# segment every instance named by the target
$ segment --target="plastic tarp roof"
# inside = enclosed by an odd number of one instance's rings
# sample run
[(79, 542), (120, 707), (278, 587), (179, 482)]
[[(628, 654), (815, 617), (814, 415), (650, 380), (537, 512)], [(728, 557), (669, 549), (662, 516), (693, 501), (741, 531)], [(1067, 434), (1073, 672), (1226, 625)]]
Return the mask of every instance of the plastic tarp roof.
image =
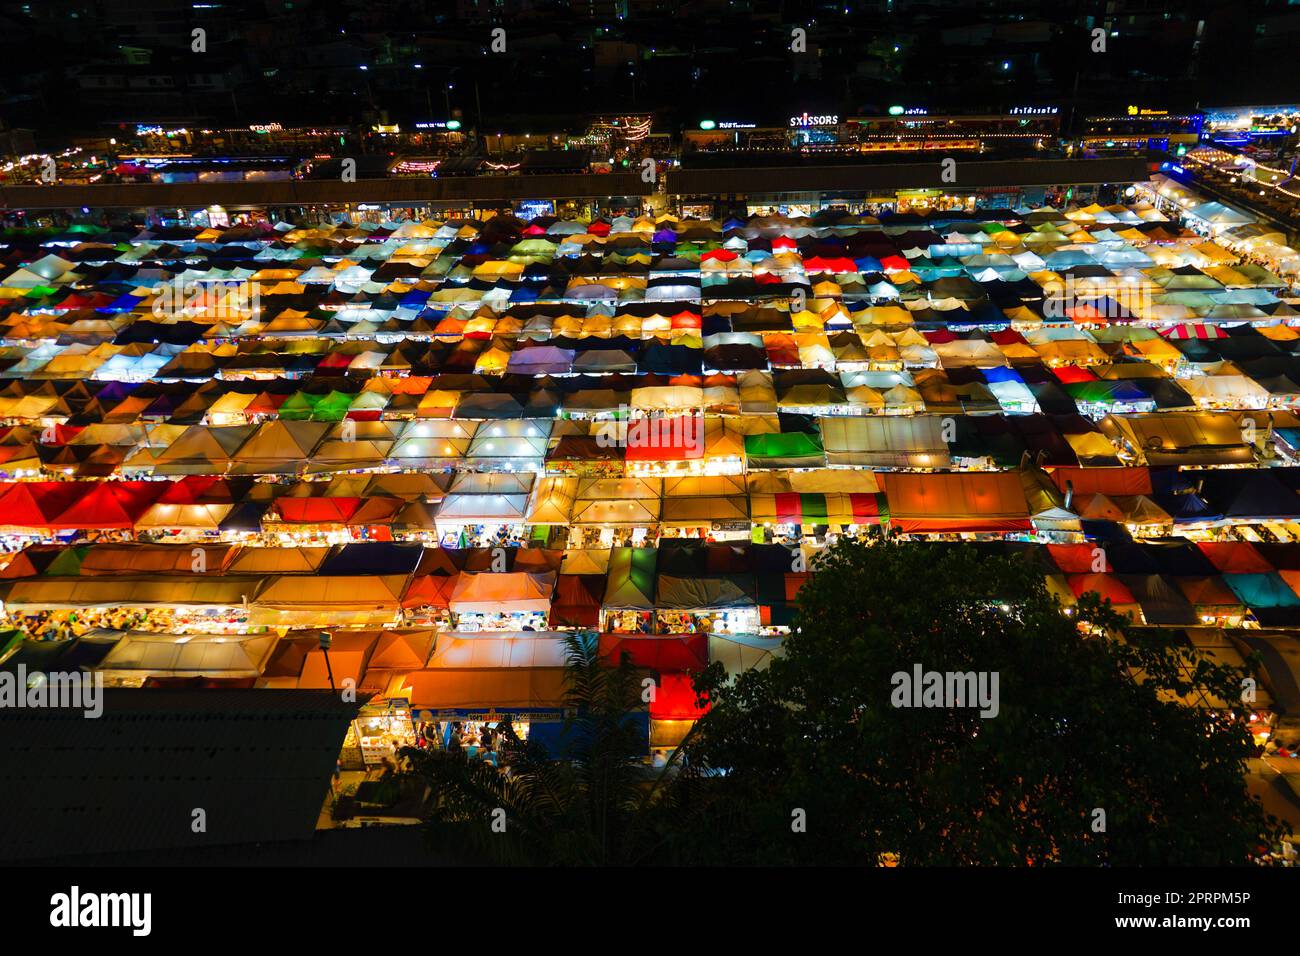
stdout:
[(653, 524), (659, 520), (661, 504), (662, 483), (659, 479), (643, 478), (580, 479), (571, 519), (574, 525), (606, 525), (619, 526)]
[(654, 600), (657, 559), (657, 550), (650, 548), (615, 548), (610, 551), (607, 581), (603, 604), (606, 609), (623, 610), (652, 610), (655, 606)]
[(102, 576), (85, 578), (47, 577), (14, 581), (4, 599), (6, 606), (33, 610), (69, 608), (154, 607), (241, 607), (246, 597), (251, 600), (263, 580), (258, 577), (233, 576), (213, 577), (189, 575), (165, 577)]
[(599, 622), (602, 598), (607, 580), (605, 574), (586, 574), (562, 573), (558, 576), (556, 589), (550, 613), (551, 626), (584, 627), (596, 627)]
[(650, 704), (650, 715), (653, 720), (691, 720), (697, 718), (708, 710), (707, 702), (702, 708), (697, 705), (697, 697), (689, 674), (667, 673), (661, 676), (656, 688), (656, 692)]
[(400, 598), (407, 580), (407, 575), (329, 575), (315, 574), (310, 576), (285, 575), (273, 577), (257, 595), (253, 604), (259, 607), (282, 610), (313, 609), (344, 609), (395, 610), (400, 606)]
[(714, 522), (744, 522), (749, 520), (749, 500), (742, 494), (727, 496), (681, 496), (665, 497), (662, 505), (661, 522), (669, 525), (708, 525)]
[(451, 597), (455, 589), (459, 573), (449, 575), (437, 574), (417, 574), (410, 583), (402, 602), (403, 608), (417, 608), (425, 606), (445, 609), (449, 608)]
[(1235, 631), (1230, 636), (1261, 656), (1265, 678), (1272, 695), (1282, 711), (1290, 718), (1300, 713), (1300, 641), (1294, 634), (1261, 634), (1257, 632)]
[(707, 635), (697, 634), (654, 636), (622, 634), (600, 634), (599, 647), (601, 657), (608, 666), (617, 666), (625, 653), (633, 666), (660, 672), (689, 671), (701, 670), (708, 664), (709, 643)]
[(137, 632), (128, 632), (105, 657), (97, 669), (103, 671), (126, 671), (163, 676), (256, 677), (260, 675), (278, 639), (275, 634), (253, 635), (168, 634)]
[(323, 689), (343, 687), (346, 680), (352, 680), (360, 687), (379, 638), (379, 631), (350, 632), (346, 631), (337, 631), (332, 634), (331, 646), (328, 651), (328, 664), (323, 650), (316, 644), (309, 644), (297, 684), (299, 689)]
[(332, 550), (328, 547), (304, 547), (250, 547), (242, 548), (230, 559), (229, 568), (230, 573), (251, 574), (313, 574)]
[(1151, 574), (1126, 574), (1118, 576), (1139, 604), (1145, 622), (1150, 625), (1181, 626), (1193, 626), (1199, 623), (1199, 618), (1194, 607), (1173, 579), (1165, 575)]
[(133, 544), (98, 544), (90, 546), (80, 560), (78, 573), (83, 576), (99, 575), (219, 573), (236, 550), (234, 546), (222, 544), (197, 544), (183, 547), (137, 543)]
[(448, 632), (439, 635), (436, 648), (427, 665), (427, 669), (530, 668), (561, 668), (565, 666), (565, 644), (559, 634), (510, 632), (493, 632), (489, 635)]
[(444, 499), (436, 517), (437, 524), (479, 524), (483, 523), (510, 524), (524, 521), (529, 494), (511, 494), (489, 493), (485, 494), (450, 494)]
[(1110, 415), (1102, 423), (1103, 430), (1116, 430), (1144, 457), (1148, 465), (1231, 464), (1253, 464), (1254, 452), (1243, 442), (1241, 427), (1233, 417), (1225, 413), (1189, 413), (1167, 412), (1156, 415), (1126, 416)]
[(500, 459), (542, 459), (546, 454), (551, 425), (551, 421), (532, 419), (485, 421), (479, 425), (466, 453), (466, 458), (492, 461)]
[(755, 582), (752, 575), (725, 575), (690, 577), (679, 577), (660, 573), (657, 582), (655, 606), (661, 609), (686, 610), (706, 610), (755, 606)]
[(562, 707), (566, 696), (565, 672), (564, 668), (528, 667), (504, 667), (452, 668), (421, 669), (408, 675), (405, 683), (410, 689), (410, 705), (412, 710), (455, 713), (467, 711), (476, 713), (494, 711), (502, 714), (534, 710), (554, 710)]
[(256, 429), (251, 425), (216, 426), (192, 425), (175, 440), (159, 453), (154, 471), (159, 474), (220, 474), (227, 470), (231, 462), (231, 457)]
[(239, 449), (232, 457), (232, 473), (241, 474), (281, 473), (298, 471), (311, 456), (331, 426), (325, 422), (275, 420), (263, 424)]
[(828, 464), (870, 467), (917, 467), (940, 468), (949, 466), (949, 446), (943, 439), (943, 419), (938, 416), (871, 416), (867, 417), (827, 417), (820, 419)]
[(708, 635), (708, 652), (710, 662), (721, 662), (727, 674), (733, 678), (751, 668), (762, 669), (770, 665), (772, 659), (784, 655), (784, 643), (781, 637), (764, 637), (756, 635)]
[(450, 600), (450, 608), (454, 613), (549, 612), (556, 576), (554, 572), (529, 572), (479, 573), (463, 572), (459, 577)]
[(610, 548), (596, 549), (570, 549), (565, 552), (560, 572), (561, 576), (566, 575), (598, 575), (604, 577), (608, 571), (611, 552)]
[(1245, 574), (1225, 573), (1222, 580), (1240, 597), (1243, 603), (1254, 609), (1262, 609), (1286, 607), (1300, 607), (1300, 599), (1280, 575), (1275, 572)]
[(777, 433), (751, 434), (745, 436), (745, 454), (750, 467), (767, 468), (821, 467), (826, 463), (821, 438), (804, 432)]
[(1019, 476), (1015, 473), (995, 472), (972, 472), (968, 473), (889, 473), (882, 476), (892, 525), (905, 532), (1004, 532), (1030, 529), (1029, 508)]
[(526, 519), (529, 524), (550, 525), (554, 524), (561, 525), (568, 524), (574, 503), (578, 485), (577, 478), (553, 477), (546, 477), (536, 483)]
[(424, 667), (434, 646), (437, 633), (431, 629), (413, 629), (411, 630), (386, 630), (380, 632), (370, 660), (370, 669), (381, 668), (395, 670), (407, 669), (412, 670)]

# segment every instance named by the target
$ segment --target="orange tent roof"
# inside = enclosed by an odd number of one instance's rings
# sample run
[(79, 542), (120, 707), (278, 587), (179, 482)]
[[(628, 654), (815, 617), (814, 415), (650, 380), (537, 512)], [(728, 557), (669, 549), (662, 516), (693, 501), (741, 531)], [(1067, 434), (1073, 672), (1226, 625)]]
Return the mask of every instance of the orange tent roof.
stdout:
[(905, 532), (1013, 531), (1031, 528), (1028, 505), (1018, 473), (981, 472), (977, 473), (886, 473), (883, 478), (891, 525)]
[(565, 673), (563, 668), (506, 668), (423, 669), (409, 674), (406, 682), (411, 690), (410, 702), (412, 709), (496, 711), (500, 712), (562, 707), (565, 697)]

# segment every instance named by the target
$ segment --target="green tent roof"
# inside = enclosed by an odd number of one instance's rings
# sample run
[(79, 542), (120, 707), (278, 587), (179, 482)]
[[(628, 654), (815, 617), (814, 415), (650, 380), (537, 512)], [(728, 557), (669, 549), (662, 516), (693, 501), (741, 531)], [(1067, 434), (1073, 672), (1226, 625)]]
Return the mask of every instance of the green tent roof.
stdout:
[(612, 548), (607, 575), (607, 584), (603, 604), (606, 608), (648, 610), (654, 609), (655, 575), (657, 560), (657, 548), (630, 548)]
[(778, 459), (824, 458), (824, 450), (819, 437), (803, 432), (789, 432), (749, 435), (745, 436), (745, 452), (748, 459), (759, 461)]

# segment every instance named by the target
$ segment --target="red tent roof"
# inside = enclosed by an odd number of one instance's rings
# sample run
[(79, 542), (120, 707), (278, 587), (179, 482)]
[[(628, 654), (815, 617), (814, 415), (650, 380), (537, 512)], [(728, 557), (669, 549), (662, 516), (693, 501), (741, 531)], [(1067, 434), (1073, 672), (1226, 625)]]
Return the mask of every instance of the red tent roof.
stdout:
[(456, 573), (451, 575), (427, 574), (416, 577), (409, 586), (402, 601), (403, 608), (414, 608), (426, 606), (447, 609), (460, 574)]
[(696, 706), (696, 694), (692, 686), (692, 677), (687, 673), (663, 673), (660, 679), (654, 697), (649, 706), (650, 714), (653, 719), (696, 719), (708, 710), (707, 702), (702, 709)]
[(1250, 542), (1234, 541), (1230, 542), (1198, 542), (1198, 546), (1216, 569), (1223, 573), (1237, 573), (1246, 574), (1270, 572), (1274, 570), (1273, 565), (1260, 554)]
[[(655, 636), (620, 634), (601, 634), (599, 640), (600, 653), (605, 662), (612, 667), (617, 667), (623, 654), (627, 654), (632, 665), (663, 672), (696, 671), (704, 668), (708, 661), (708, 640), (706, 634)], [(663, 692), (662, 686), (656, 694), (657, 699)]]
[(1095, 592), (1117, 605), (1138, 603), (1130, 590), (1117, 578), (1110, 574), (1069, 574), (1066, 579), (1077, 598), (1088, 592)]
[(274, 502), (273, 507), (283, 521), (294, 523), (313, 524), (343, 523), (349, 520), (362, 505), (363, 499), (359, 497), (344, 497), (326, 497), (280, 498)]
[(166, 485), (157, 482), (137, 481), (116, 481), (90, 484), (81, 497), (47, 524), (52, 529), (95, 529), (99, 528), (130, 529), (140, 517), (166, 489)]

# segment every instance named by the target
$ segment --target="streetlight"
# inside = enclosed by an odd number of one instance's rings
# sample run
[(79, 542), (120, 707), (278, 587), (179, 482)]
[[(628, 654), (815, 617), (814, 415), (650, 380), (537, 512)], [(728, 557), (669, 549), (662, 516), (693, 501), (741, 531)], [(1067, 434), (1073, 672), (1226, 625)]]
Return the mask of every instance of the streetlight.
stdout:
[(322, 630), (319, 635), (319, 645), (323, 653), (327, 669), (328, 680), (332, 691), (337, 692), (332, 672), (332, 668), (328, 653), (330, 647), (332, 642), (332, 637), (329, 631)]

